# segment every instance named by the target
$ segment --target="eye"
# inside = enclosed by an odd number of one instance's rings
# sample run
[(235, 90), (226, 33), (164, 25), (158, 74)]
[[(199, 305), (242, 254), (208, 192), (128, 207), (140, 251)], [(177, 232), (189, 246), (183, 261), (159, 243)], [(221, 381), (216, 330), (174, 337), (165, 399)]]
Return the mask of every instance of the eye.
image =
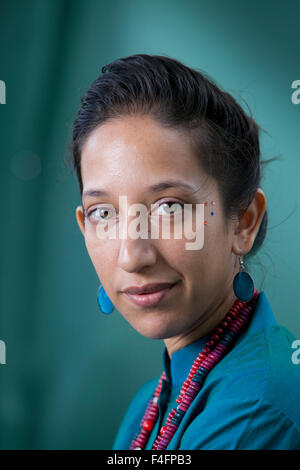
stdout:
[(114, 217), (115, 213), (115, 210), (113, 206), (109, 207), (110, 206), (102, 206), (96, 208), (89, 211), (87, 215), (88, 218), (98, 222), (105, 222), (109, 220)]
[(162, 212), (158, 214), (163, 215), (167, 215), (180, 214), (182, 211), (184, 207), (184, 203), (172, 200), (168, 200), (170, 201), (165, 201), (160, 204), (159, 204), (157, 209), (158, 211), (162, 208)]

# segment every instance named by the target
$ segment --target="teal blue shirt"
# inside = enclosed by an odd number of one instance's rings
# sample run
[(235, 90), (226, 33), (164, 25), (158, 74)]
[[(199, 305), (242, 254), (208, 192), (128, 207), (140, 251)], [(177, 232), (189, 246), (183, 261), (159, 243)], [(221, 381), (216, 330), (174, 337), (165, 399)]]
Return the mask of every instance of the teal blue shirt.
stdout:
[[(300, 365), (291, 359), (296, 350), (291, 347), (295, 337), (287, 328), (277, 325), (267, 296), (261, 291), (250, 324), (236, 342), (233, 348), (209, 373), (203, 386), (190, 406), (166, 449), (173, 450), (279, 450), (300, 449)], [(159, 401), (159, 416), (145, 449), (151, 449), (154, 442), (171, 409), (177, 407), (176, 399), (194, 361), (209, 338), (208, 334), (172, 354), (171, 361), (165, 347), (163, 353), (163, 365), (167, 379), (163, 384)], [(145, 383), (138, 391), (131, 402), (124, 416), (113, 444), (113, 450), (122, 450), (129, 449), (132, 440), (140, 429), (140, 423), (149, 400), (153, 394), (158, 382), (159, 376)]]

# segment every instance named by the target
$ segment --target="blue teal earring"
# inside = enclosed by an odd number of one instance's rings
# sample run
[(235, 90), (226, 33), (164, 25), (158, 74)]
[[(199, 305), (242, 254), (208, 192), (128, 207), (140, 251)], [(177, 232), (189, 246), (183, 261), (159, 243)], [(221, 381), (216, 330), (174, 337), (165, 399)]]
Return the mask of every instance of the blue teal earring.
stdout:
[(240, 267), (240, 272), (235, 275), (233, 282), (233, 289), (235, 294), (238, 299), (242, 301), (247, 302), (253, 297), (254, 291), (254, 283), (252, 278), (246, 269), (243, 261), (242, 256), (239, 257)]
[(98, 305), (101, 311), (105, 314), (110, 314), (114, 310), (114, 306), (113, 304), (107, 295), (102, 285), (101, 284), (98, 290), (97, 299)]

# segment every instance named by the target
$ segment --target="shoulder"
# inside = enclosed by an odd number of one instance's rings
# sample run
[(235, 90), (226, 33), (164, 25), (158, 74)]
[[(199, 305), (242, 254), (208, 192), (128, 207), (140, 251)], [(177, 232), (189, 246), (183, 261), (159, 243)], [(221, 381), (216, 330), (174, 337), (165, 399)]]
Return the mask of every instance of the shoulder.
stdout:
[(292, 358), (294, 351), (292, 345), (295, 340), (294, 335), (284, 327), (276, 324), (264, 328), (252, 335), (245, 335), (209, 374), (201, 391), (202, 399), (201, 412), (192, 423), (191, 434), (185, 438), (194, 440), (196, 430), (205, 426), (206, 432), (204, 436), (206, 440), (199, 442), (195, 448), (248, 449), (300, 449), (300, 407), (297, 395), (300, 382), (300, 364), (296, 365)]
[(297, 399), (298, 389), (300, 382), (300, 364), (296, 364), (292, 357), (295, 352), (293, 345), (296, 339), (294, 335), (285, 327), (276, 324), (268, 326), (255, 334), (244, 337), (224, 360), (223, 366), (225, 370), (231, 369), (232, 379), (227, 376), (226, 382), (238, 383), (244, 392), (244, 396), (263, 398), (273, 406), (284, 413), (298, 428), (300, 433), (300, 406)]
[(147, 381), (140, 387), (132, 398), (129, 405), (126, 410), (124, 414), (112, 447), (113, 450), (128, 449), (132, 438), (132, 430), (136, 429), (142, 418), (145, 412), (146, 406), (152, 395), (158, 383), (159, 377), (157, 377)]
[(131, 403), (132, 406), (135, 406), (138, 401), (142, 401), (143, 402), (150, 399), (157, 385), (158, 385), (159, 377), (155, 377), (155, 378), (150, 379), (143, 384), (137, 391), (133, 397)]
[(266, 378), (265, 399), (269, 401), (275, 407), (279, 409), (297, 426), (300, 434), (300, 407), (298, 397), (298, 390), (300, 383), (300, 365), (294, 360), (295, 352), (295, 344), (296, 338), (288, 329), (282, 326), (277, 325), (263, 330), (263, 339), (268, 373)]
[(253, 335), (247, 337), (237, 345), (237, 348), (232, 351), (232, 357), (236, 363), (238, 360), (243, 369), (241, 372), (240, 367), (235, 375), (241, 375), (241, 379), (247, 379), (247, 387), (251, 393), (259, 392), (259, 396), (263, 397), (271, 403), (280, 408), (293, 420), (297, 423), (300, 430), (300, 407), (297, 403), (297, 388), (300, 383), (300, 364), (296, 365), (293, 359), (295, 336), (285, 327), (276, 324), (267, 327)]
[(143, 407), (150, 399), (158, 383), (159, 377), (156, 377), (145, 382), (137, 391), (134, 395), (131, 400), (124, 416), (123, 421), (126, 420), (127, 416), (133, 412), (134, 416), (135, 415), (137, 410), (140, 408), (144, 410), (145, 411)]

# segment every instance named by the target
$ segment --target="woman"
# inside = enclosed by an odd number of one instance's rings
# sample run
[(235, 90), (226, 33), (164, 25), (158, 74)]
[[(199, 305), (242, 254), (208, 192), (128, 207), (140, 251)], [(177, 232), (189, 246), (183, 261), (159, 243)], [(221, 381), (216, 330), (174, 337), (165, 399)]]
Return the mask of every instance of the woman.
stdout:
[[(234, 99), (201, 73), (169, 57), (140, 54), (116, 60), (102, 69), (103, 73), (94, 81), (83, 100), (74, 125), (72, 151), (83, 204), (76, 208), (76, 219), (84, 237), (88, 252), (101, 282), (98, 297), (99, 306), (106, 315), (116, 308), (139, 333), (149, 338), (165, 340), (162, 375), (144, 384), (133, 399), (125, 415), (112, 449), (300, 449), (300, 411), (297, 399), (297, 387), (300, 383), (300, 369), (291, 360), (294, 337), (286, 328), (278, 326), (265, 293), (258, 291), (243, 263), (259, 249), (265, 236), (267, 224), (266, 197), (260, 186), (262, 174), (257, 123), (242, 110)], [(124, 226), (134, 216), (127, 208), (147, 208), (147, 216), (139, 220), (141, 229), (146, 219), (152, 228), (160, 228), (164, 222), (170, 224), (170, 237), (151, 236), (149, 224), (142, 236), (130, 236)], [(187, 241), (195, 233), (203, 238), (197, 248), (187, 248)], [(202, 219), (196, 230), (184, 223), (198, 214)], [(181, 237), (172, 237), (182, 221), (186, 230)]]

